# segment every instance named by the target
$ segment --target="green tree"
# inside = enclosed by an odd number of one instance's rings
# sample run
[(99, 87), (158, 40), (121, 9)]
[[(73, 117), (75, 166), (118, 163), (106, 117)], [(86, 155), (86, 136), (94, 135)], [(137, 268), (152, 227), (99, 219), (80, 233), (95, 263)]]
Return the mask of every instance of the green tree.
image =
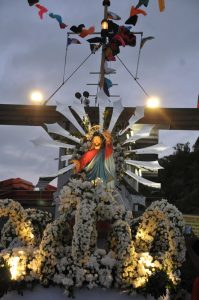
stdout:
[[(195, 146), (194, 150), (192, 153), (189, 144), (188, 142), (184, 144), (178, 144), (174, 147), (175, 151), (174, 154), (163, 158), (160, 160), (160, 164), (165, 168), (160, 171), (160, 180), (162, 184), (162, 192), (164, 197), (171, 203), (175, 205), (184, 213), (195, 214), (199, 214), (199, 152)], [(196, 143), (199, 143), (199, 139), (197, 139)]]

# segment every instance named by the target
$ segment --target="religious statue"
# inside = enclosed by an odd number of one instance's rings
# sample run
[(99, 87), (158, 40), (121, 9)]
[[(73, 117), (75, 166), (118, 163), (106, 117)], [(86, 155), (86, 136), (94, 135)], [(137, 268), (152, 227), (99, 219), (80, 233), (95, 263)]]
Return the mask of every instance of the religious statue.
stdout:
[(91, 146), (89, 150), (83, 154), (79, 160), (72, 160), (73, 164), (74, 162), (76, 174), (84, 170), (86, 174), (86, 179), (90, 181), (94, 181), (99, 178), (106, 184), (108, 188), (114, 188), (115, 172), (115, 165), (113, 155), (113, 148), (111, 135), (107, 130), (102, 133), (98, 132), (100, 131), (95, 131), (90, 139), (91, 141)]

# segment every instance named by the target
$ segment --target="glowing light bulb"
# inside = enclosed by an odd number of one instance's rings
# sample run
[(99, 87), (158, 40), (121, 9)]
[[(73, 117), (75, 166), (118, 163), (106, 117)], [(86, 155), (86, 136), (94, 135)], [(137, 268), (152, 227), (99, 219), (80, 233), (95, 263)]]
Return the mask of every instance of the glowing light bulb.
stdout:
[(43, 101), (43, 96), (41, 92), (39, 91), (35, 91), (37, 90), (33, 91), (32, 91), (30, 95), (30, 97), (31, 101), (35, 103), (36, 104), (41, 104)]
[(160, 99), (157, 97), (151, 97), (147, 99), (147, 101), (146, 106), (150, 108), (158, 108), (160, 105)]
[(103, 19), (101, 23), (102, 30), (108, 30), (108, 21), (105, 19)]
[(12, 280), (16, 280), (17, 279), (19, 275), (18, 266), (20, 258), (17, 256), (15, 257), (11, 257), (8, 262), (8, 264), (10, 267), (11, 278)]

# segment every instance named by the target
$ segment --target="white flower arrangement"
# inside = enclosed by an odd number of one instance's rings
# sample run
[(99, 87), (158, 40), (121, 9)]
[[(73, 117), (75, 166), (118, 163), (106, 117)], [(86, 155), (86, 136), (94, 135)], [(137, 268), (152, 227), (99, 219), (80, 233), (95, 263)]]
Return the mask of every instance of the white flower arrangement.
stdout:
[(6, 199), (4, 200), (0, 200), (0, 217), (5, 216), (3, 217), (8, 217), (10, 218), (15, 229), (16, 235), (20, 238), (22, 245), (33, 245), (35, 244), (35, 240), (34, 231), (32, 224), (28, 219), (27, 213), (19, 203), (14, 201), (10, 199)]
[(163, 269), (165, 269), (168, 275), (175, 284), (179, 279), (176, 275), (178, 268), (181, 266), (185, 259), (185, 242), (183, 234), (183, 229), (185, 225), (183, 220), (183, 216), (176, 207), (170, 204), (166, 200), (162, 199), (164, 200), (154, 202), (150, 205), (142, 216), (141, 221), (136, 234), (135, 243), (136, 251), (140, 252), (149, 251), (153, 252), (153, 256), (162, 264)]
[[(109, 288), (113, 286), (132, 290), (145, 286), (154, 273), (161, 270), (166, 272), (175, 285), (178, 281), (178, 269), (184, 260), (185, 254), (184, 238), (182, 234), (184, 223), (181, 213), (172, 205), (165, 200), (154, 202), (135, 223), (139, 223), (134, 239), (131, 231), (132, 217), (131, 213), (126, 211), (123, 206), (119, 205), (114, 196), (114, 192), (106, 189), (101, 181), (89, 182), (82, 179), (73, 179), (60, 191), (60, 198), (59, 217), (47, 225), (43, 233), (41, 241), (38, 246), (34, 237), (34, 221), (37, 217), (37, 212), (32, 213), (32, 218), (30, 218), (31, 210), (25, 211), (19, 204), (9, 199), (0, 201), (0, 216), (9, 216), (16, 229), (16, 233), (22, 241), (24, 246), (19, 248), (8, 248), (1, 252), (1, 256), (8, 264), (14, 281), (40, 281), (43, 285), (56, 284), (63, 286), (67, 295), (72, 295), (73, 289), (85, 285), (89, 288), (97, 287)], [(109, 221), (111, 230), (108, 237), (106, 250), (97, 248), (97, 230), (96, 225), (98, 221)], [(50, 215), (45, 217), (40, 212), (38, 218), (44, 228), (50, 219)]]
[[(43, 232), (46, 227), (48, 223), (52, 222), (52, 214), (46, 211), (42, 211), (37, 209), (26, 209), (25, 212), (27, 214), (27, 218), (31, 223), (33, 227), (34, 230), (35, 242), (36, 245), (39, 245)], [(4, 225), (1, 231), (1, 243), (4, 247), (8, 247), (12, 241), (13, 242), (16, 238), (17, 234), (16, 233), (15, 225), (12, 220), (13, 219), (8, 219), (8, 220)]]

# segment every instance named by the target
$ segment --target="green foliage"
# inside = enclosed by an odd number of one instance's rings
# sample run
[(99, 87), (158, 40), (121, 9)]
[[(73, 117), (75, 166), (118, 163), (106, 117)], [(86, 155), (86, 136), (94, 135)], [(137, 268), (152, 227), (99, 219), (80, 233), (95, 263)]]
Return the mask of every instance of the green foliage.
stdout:
[(178, 144), (176, 145), (174, 154), (163, 158), (160, 160), (160, 164), (165, 168), (160, 171), (160, 180), (162, 184), (162, 188), (163, 196), (167, 198), (169, 202), (175, 205), (180, 210), (184, 213), (193, 214), (199, 214), (199, 207), (198, 203), (199, 199), (199, 155), (198, 146), (195, 144), (193, 148), (194, 150), (192, 153), (190, 150), (189, 143), (184, 144)]
[(144, 295), (145, 296), (150, 295), (157, 299), (161, 296), (166, 296), (167, 290), (173, 290), (174, 288), (174, 287), (171, 281), (168, 277), (165, 271), (158, 271), (152, 275), (149, 279), (147, 283), (144, 287), (138, 289), (137, 292)]
[(8, 266), (2, 257), (0, 259), (0, 279), (1, 277), (0, 284), (0, 298), (3, 297), (4, 294), (8, 292), (10, 285), (11, 280), (11, 276), (10, 271)]

